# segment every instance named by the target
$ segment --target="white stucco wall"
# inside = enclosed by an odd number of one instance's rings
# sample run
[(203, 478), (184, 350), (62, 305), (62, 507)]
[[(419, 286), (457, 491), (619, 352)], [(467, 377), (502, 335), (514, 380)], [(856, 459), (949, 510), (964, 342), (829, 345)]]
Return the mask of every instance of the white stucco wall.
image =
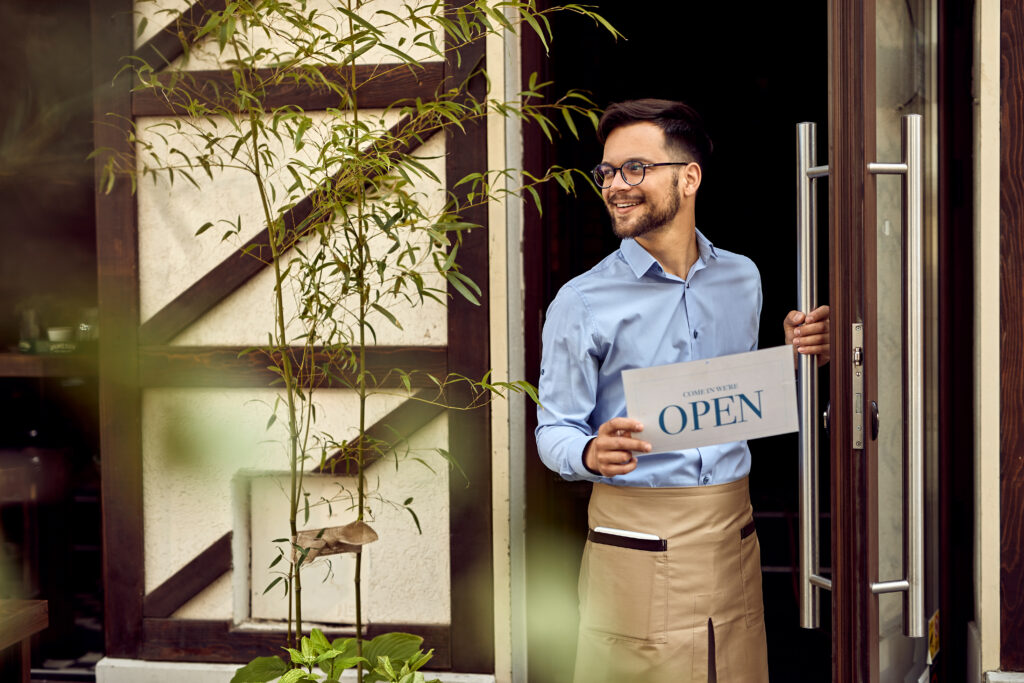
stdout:
[(974, 377), (975, 549), (975, 621), (980, 649), (976, 659), (982, 672), (998, 669), (1000, 664), (1000, 393), (1000, 310), (999, 305), (1000, 165), (1000, 4), (997, 0), (978, 0), (975, 6), (974, 113), (975, 146), (974, 153)]
[[(375, 13), (384, 11), (406, 16), (405, 5), (417, 5), (403, 0), (375, 0), (362, 6), (354, 0), (347, 3), (334, 0), (307, 0), (307, 11), (316, 10), (324, 27), (336, 28), (335, 33), (340, 36), (349, 33), (346, 20), (330, 9), (336, 5), (349, 8), (357, 15), (369, 21), (377, 27), (387, 30), (390, 39), (397, 43), (401, 41), (403, 51), (418, 60), (438, 59), (428, 49), (414, 44), (422, 28), (401, 25), (387, 17)], [(143, 44), (159, 32), (175, 16), (168, 12), (184, 11), (192, 4), (192, 0), (137, 0), (135, 21), (137, 46)], [(192, 48), (187, 59), (181, 57), (171, 62), (171, 67), (192, 70), (221, 69), (223, 59), (214, 40), (206, 40)], [(362, 64), (388, 63), (394, 61), (394, 55), (383, 48), (374, 47), (358, 57), (355, 63)], [(260, 32), (253, 32), (253, 46), (258, 47), (275, 44)], [(436, 44), (443, 45), (443, 34), (439, 30), (435, 34)]]

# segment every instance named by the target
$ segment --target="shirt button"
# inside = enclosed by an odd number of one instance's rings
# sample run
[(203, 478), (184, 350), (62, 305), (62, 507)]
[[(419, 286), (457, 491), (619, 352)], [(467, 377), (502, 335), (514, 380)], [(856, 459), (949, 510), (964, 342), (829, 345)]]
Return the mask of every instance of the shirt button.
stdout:
[(694, 339), (697, 339), (698, 337), (698, 331), (696, 330), (694, 330), (693, 335)]
[(710, 475), (704, 475), (701, 481), (702, 485), (707, 485), (710, 483), (711, 479)]

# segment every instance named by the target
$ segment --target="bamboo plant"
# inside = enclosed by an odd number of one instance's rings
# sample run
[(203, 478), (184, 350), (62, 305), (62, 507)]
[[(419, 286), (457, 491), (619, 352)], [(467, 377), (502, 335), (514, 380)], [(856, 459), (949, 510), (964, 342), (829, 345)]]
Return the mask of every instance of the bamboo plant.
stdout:
[[(276, 376), (278, 395), (267, 424), (281, 423), (286, 434), (290, 538), (282, 541), (274, 563), (279, 574), (267, 589), (282, 585), (288, 600), (288, 663), (276, 656), (261, 657), (240, 669), (233, 681), (337, 681), (344, 670), (355, 667), (358, 681), (419, 681), (430, 653), (420, 652), (421, 637), (388, 633), (371, 640), (364, 639), (361, 544), (372, 539), (370, 503), (407, 509), (412, 523), (420, 527), (411, 499), (393, 502), (369, 484), (365, 466), (394, 445), (368, 436), (367, 399), (379, 393), (396, 393), (456, 410), (470, 410), (510, 391), (537, 397), (529, 384), (452, 375), (426, 378), (433, 390), (412, 394), (421, 370), (395, 367), (378, 374), (368, 368), (367, 353), (383, 324), (400, 328), (426, 303), (445, 304), (453, 294), (477, 303), (482, 290), (459, 267), (459, 249), (466, 231), (476, 227), (462, 218), (470, 208), (492, 201), (540, 200), (535, 187), (550, 180), (573, 192), (577, 178), (570, 169), (552, 168), (540, 177), (506, 169), (475, 173), (448, 185), (467, 189), (457, 196), (422, 189), (441, 182), (418, 148), (434, 134), (494, 116), (515, 117), (553, 137), (560, 124), (576, 136), (578, 123), (596, 125), (597, 112), (585, 95), (573, 91), (549, 102), (536, 78), (511, 102), (469, 84), (488, 78), (483, 67), (460, 64), (461, 50), (490, 35), (509, 36), (526, 27), (546, 45), (554, 37), (549, 17), (555, 11), (576, 14), (616, 31), (586, 7), (572, 4), (540, 11), (532, 2), (472, 1), (454, 9), (439, 1), (405, 4), (367, 0), (315, 3), (302, 0), (238, 0), (207, 11), (193, 25), (182, 28), (185, 65), (154, 64), (134, 57), (125, 60), (138, 89), (165, 100), (175, 109), (175, 117), (129, 129), (136, 153), (130, 159), (105, 149), (105, 189), (126, 178), (134, 184), (160, 178), (197, 187), (227, 172), (246, 177), (259, 206), (258, 228), (266, 232), (264, 241), (244, 248), (250, 258), (263, 260), (272, 272), (274, 324), (264, 344), (245, 351), (263, 356)], [(343, 452), (342, 464), (353, 479), (351, 498), (356, 520), (341, 531), (344, 544), (354, 551), (355, 636), (330, 643), (318, 628), (305, 637), (301, 571), (324, 542), (323, 531), (303, 534), (311, 503), (303, 481), (311, 468), (324, 468), (331, 453)], [(360, 91), (401, 69), (418, 75), (433, 61), (459, 66), (430, 99), (397, 100), (382, 111), (360, 108)], [(342, 441), (318, 428), (314, 393), (326, 389), (349, 389), (359, 398), (356, 437)], [(194, 46), (203, 45), (231, 78), (219, 89), (199, 81), (186, 68)], [(240, 216), (212, 216), (195, 230), (200, 239), (239, 240), (253, 231)], [(270, 93), (288, 87), (325, 94), (333, 106), (318, 112), (271, 101)], [(385, 54), (387, 64), (366, 71), (368, 58)], [(183, 22), (180, 11), (161, 8), (158, 14)], [(338, 505), (338, 500), (319, 500), (311, 504)]]

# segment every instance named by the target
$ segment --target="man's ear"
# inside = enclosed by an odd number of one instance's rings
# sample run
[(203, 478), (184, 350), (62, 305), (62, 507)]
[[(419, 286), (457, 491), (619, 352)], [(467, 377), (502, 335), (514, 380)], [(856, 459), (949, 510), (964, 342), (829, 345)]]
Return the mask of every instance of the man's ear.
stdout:
[(685, 167), (680, 175), (680, 186), (684, 196), (690, 197), (695, 196), (702, 180), (702, 170), (699, 164), (695, 163), (691, 163)]

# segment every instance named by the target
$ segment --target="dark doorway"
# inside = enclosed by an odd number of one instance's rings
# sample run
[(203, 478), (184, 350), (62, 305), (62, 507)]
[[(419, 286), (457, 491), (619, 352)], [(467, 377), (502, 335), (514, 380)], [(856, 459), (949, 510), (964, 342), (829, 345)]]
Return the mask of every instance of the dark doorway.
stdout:
[[(783, 343), (782, 319), (796, 304), (795, 170), (795, 128), (802, 120), (819, 122), (818, 158), (825, 164), (827, 107), (827, 4), (818, 2), (735, 5), (706, 3), (649, 4), (598, 2), (598, 10), (627, 37), (615, 43), (598, 27), (585, 26), (578, 17), (566, 16), (555, 20), (556, 37), (548, 57), (528, 40), (524, 43), (524, 79), (533, 71), (552, 83), (552, 95), (573, 88), (587, 90), (598, 107), (629, 98), (656, 97), (686, 101), (702, 113), (716, 148), (699, 193), (696, 224), (716, 246), (750, 256), (760, 269), (764, 294), (760, 340), (762, 349)], [(543, 467), (533, 451), (527, 462), (527, 560), (529, 681), (570, 681), (575, 645), (575, 584), (584, 537), (589, 484), (564, 482)], [(751, 487), (761, 545), (771, 679), (817, 682), (831, 677), (828, 597), (822, 599), (821, 631), (799, 629), (797, 606), (797, 443), (795, 435), (753, 441)], [(528, 371), (536, 382), (544, 310), (560, 286), (618, 247), (599, 197), (589, 188), (582, 188), (574, 198), (548, 190), (543, 217), (532, 216), (527, 226), (526, 243)], [(601, 147), (591, 131), (582, 131), (581, 141), (565, 135), (551, 146), (536, 131), (526, 134), (527, 165), (534, 170), (554, 164), (586, 170), (601, 160)], [(828, 455), (821, 454), (821, 510), (828, 511)], [(828, 520), (822, 520), (822, 565), (828, 566)], [(822, 254), (827, 254), (825, 222), (821, 222)], [(827, 300), (824, 277), (820, 278), (819, 299)]]

